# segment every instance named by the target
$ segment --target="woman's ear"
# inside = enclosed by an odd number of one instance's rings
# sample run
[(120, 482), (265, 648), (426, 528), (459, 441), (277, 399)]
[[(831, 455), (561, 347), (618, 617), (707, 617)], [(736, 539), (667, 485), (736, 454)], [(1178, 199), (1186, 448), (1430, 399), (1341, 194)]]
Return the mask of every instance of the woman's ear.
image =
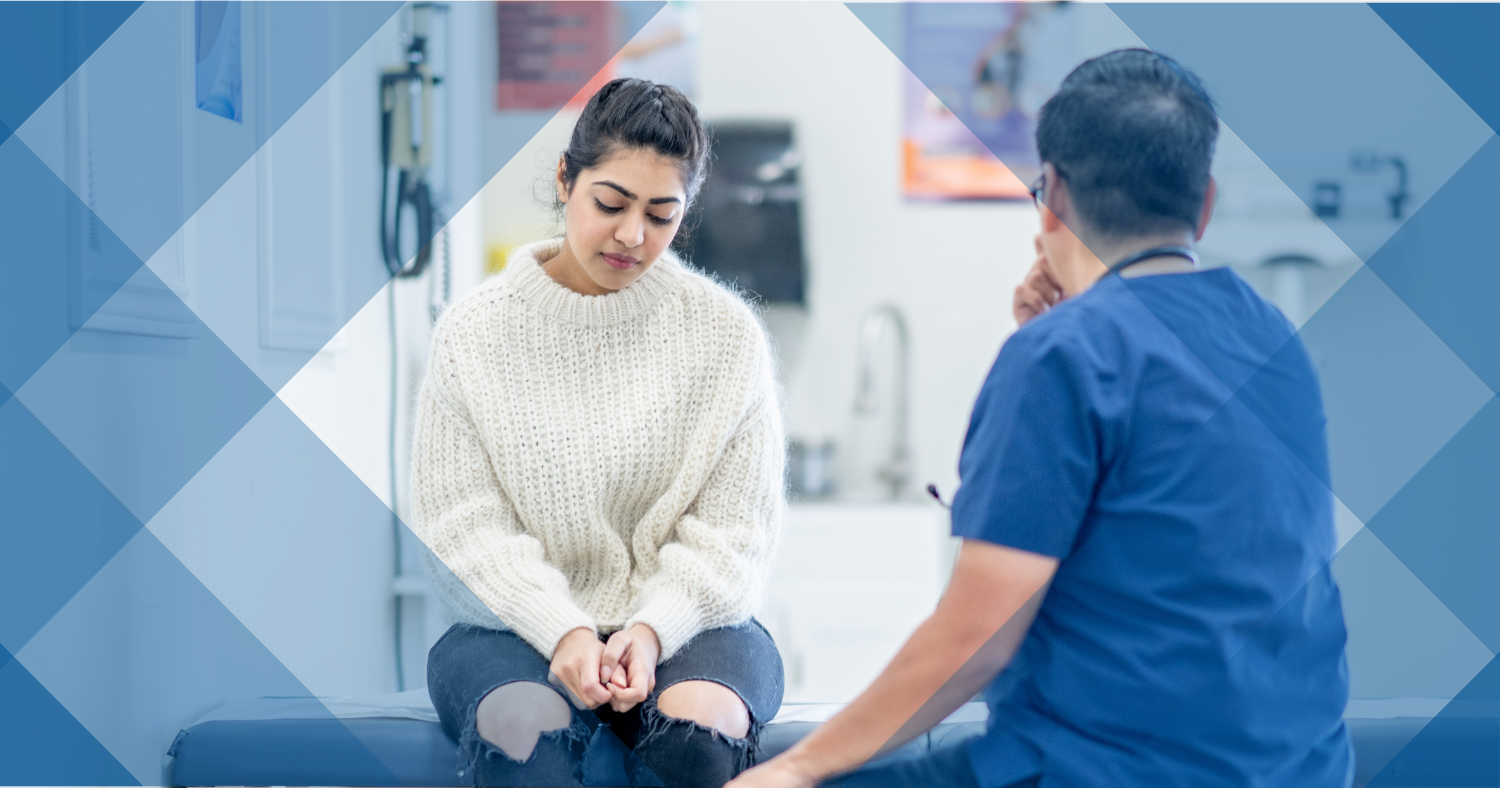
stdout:
[(568, 197), (568, 190), (565, 178), (566, 170), (566, 165), (565, 158), (560, 155), (556, 174), (555, 183), (557, 194), (557, 198), (560, 203), (566, 204)]

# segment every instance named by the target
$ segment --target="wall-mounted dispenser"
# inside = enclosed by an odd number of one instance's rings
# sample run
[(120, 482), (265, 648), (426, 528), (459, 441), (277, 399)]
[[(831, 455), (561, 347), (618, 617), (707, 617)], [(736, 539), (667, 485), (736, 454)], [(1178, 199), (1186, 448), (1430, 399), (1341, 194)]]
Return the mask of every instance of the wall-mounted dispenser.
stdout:
[(1314, 188), (1312, 206), (1315, 215), (1321, 218), (1336, 218), (1340, 216), (1342, 201), (1342, 188), (1338, 182), (1326, 181), (1315, 183)]

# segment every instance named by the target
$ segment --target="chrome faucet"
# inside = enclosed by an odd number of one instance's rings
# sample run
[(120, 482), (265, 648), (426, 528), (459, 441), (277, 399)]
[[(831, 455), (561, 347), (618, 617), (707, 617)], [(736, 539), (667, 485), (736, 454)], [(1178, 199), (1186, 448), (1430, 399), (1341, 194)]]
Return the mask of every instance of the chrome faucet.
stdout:
[(899, 498), (911, 475), (908, 438), (909, 394), (909, 338), (906, 323), (899, 309), (894, 304), (886, 303), (871, 308), (862, 318), (859, 334), (858, 357), (858, 384), (854, 408), (855, 414), (868, 414), (874, 411), (875, 365), (876, 352), (887, 325), (891, 328), (896, 340), (897, 357), (894, 401), (892, 405), (892, 444), (889, 459), (877, 468), (877, 477), (888, 487), (891, 499)]

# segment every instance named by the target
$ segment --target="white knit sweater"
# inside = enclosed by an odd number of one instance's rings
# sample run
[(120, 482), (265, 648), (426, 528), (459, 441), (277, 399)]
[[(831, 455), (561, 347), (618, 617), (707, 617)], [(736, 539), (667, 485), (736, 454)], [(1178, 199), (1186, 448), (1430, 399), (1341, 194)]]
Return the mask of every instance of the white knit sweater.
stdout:
[(414, 530), (449, 572), (428, 572), (459, 620), (494, 626), (495, 617), (549, 659), (560, 637), (578, 626), (604, 632), (644, 622), (657, 632), (664, 660), (700, 631), (744, 621), (755, 611), (784, 516), (784, 442), (770, 354), (760, 323), (743, 301), (666, 254), (627, 289), (601, 296), (582, 296), (555, 282), (540, 266), (561, 248), (558, 238), (517, 249), (506, 269), (450, 308), (436, 327), (415, 427), (412, 484)]

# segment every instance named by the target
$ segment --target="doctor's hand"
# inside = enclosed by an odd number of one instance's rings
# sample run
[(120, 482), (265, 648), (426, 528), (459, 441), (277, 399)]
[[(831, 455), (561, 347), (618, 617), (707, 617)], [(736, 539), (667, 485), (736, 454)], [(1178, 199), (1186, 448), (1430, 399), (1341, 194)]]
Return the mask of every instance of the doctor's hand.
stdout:
[(813, 788), (818, 781), (795, 760), (794, 753), (787, 752), (744, 772), (726, 784), (725, 788)]
[(1049, 310), (1064, 298), (1064, 293), (1049, 264), (1042, 247), (1040, 233), (1034, 240), (1037, 256), (1036, 260), (1021, 284), (1016, 288), (1013, 303), (1013, 314), (1019, 327), (1038, 315)]
[(624, 712), (644, 701), (654, 688), (656, 668), (661, 649), (659, 641), (653, 629), (646, 624), (637, 624), (627, 629), (619, 631), (610, 636), (602, 654), (599, 675), (600, 681), (612, 692), (611, 707), (615, 712)]
[(600, 661), (605, 648), (591, 629), (577, 628), (566, 634), (559, 642), (550, 665), (549, 681), (564, 691), (575, 706), (586, 709), (593, 709), (613, 699), (611, 692), (600, 680)]

